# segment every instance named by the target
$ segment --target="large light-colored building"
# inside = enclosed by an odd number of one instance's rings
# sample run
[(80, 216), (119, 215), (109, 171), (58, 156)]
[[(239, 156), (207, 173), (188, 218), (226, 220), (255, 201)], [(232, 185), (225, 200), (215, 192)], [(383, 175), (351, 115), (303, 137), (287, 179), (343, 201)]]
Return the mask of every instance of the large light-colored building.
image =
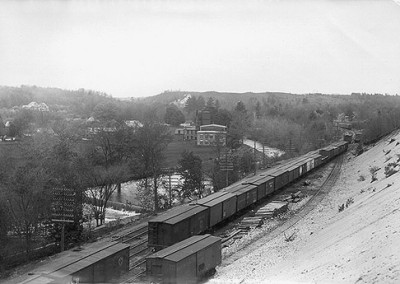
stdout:
[(198, 131), (197, 132), (197, 145), (200, 146), (213, 146), (217, 144), (224, 146), (226, 145), (226, 141), (227, 127), (222, 125), (214, 124), (210, 124), (208, 125), (204, 125), (200, 126), (200, 130)]

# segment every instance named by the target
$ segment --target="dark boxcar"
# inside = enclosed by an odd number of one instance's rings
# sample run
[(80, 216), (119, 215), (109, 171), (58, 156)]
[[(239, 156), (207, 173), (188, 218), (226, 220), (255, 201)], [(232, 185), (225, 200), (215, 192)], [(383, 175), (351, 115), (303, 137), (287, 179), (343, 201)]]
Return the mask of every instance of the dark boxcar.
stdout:
[(334, 149), (332, 147), (328, 146), (329, 147), (326, 147), (322, 149), (320, 149), (319, 154), (324, 157), (322, 159), (326, 161), (331, 160), (329, 159), (333, 158), (334, 154)]
[(223, 191), (228, 192), (236, 196), (236, 208), (238, 212), (246, 207), (246, 192), (241, 192), (240, 190), (246, 187), (248, 185), (236, 184), (223, 189)]
[(169, 212), (168, 213), (157, 217), (149, 221), (148, 246), (158, 249), (166, 247), (196, 234), (198, 234), (208, 229), (209, 215), (209, 209), (205, 207), (197, 205), (180, 206), (179, 209)]
[(264, 180), (263, 181), (263, 176), (257, 175), (244, 180), (242, 184), (246, 185), (250, 185), (249, 184), (257, 186), (257, 200), (259, 200), (266, 196), (266, 184)]
[(275, 190), (278, 190), (282, 188), (289, 183), (289, 174), (287, 170), (279, 168), (277, 169), (267, 173), (269, 175), (275, 178)]
[[(168, 219), (174, 217), (187, 211), (192, 209), (187, 206), (180, 206), (171, 209), (161, 215), (158, 216), (152, 219), (148, 222), (148, 245), (151, 247), (161, 246), (162, 247), (164, 242), (164, 238), (163, 234), (165, 229), (163, 227), (163, 222)], [(189, 232), (183, 232), (187, 234)]]
[(270, 176), (266, 176), (264, 177), (263, 178), (264, 183), (265, 181), (266, 187), (266, 195), (268, 195), (274, 192), (275, 190), (275, 178)]
[(319, 167), (322, 163), (322, 156), (319, 154), (317, 153), (313, 155), (315, 166), (315, 167)]
[(197, 283), (199, 279), (201, 279), (212, 271), (215, 271), (215, 267), (221, 263), (222, 256), (221, 253), (221, 239), (210, 235), (203, 235), (199, 236), (194, 236), (151, 255), (146, 258), (146, 273), (150, 281), (162, 283)]
[(236, 196), (229, 193), (220, 191), (220, 192), (215, 193), (196, 201), (195, 204), (209, 208), (209, 224), (208, 224), (210, 228), (228, 218), (236, 213)]
[(245, 194), (246, 198), (245, 204), (245, 208), (257, 202), (257, 186), (255, 185), (247, 185), (247, 186), (239, 190), (236, 192)]
[(65, 283), (62, 281), (74, 279), (78, 283), (119, 283), (118, 278), (123, 274), (129, 271), (129, 244), (115, 243), (113, 245), (72, 263), (62, 268), (48, 274), (51, 278), (60, 280), (55, 283)]
[(297, 180), (299, 178), (300, 174), (300, 167), (302, 166), (300, 166), (298, 161), (296, 161), (296, 163), (290, 166), (290, 170), (293, 174), (293, 180)]
[(271, 176), (268, 175), (268, 172), (264, 172), (260, 174), (259, 177), (256, 182), (252, 183), (253, 184), (258, 185), (256, 184), (261, 184), (265, 185), (265, 192), (261, 191), (261, 195), (259, 190), (258, 189), (257, 196), (257, 200), (259, 200), (264, 197), (274, 192), (275, 190), (275, 178)]
[(339, 146), (335, 145), (333, 147), (334, 154), (332, 154), (336, 157), (338, 154), (339, 156), (340, 150)]

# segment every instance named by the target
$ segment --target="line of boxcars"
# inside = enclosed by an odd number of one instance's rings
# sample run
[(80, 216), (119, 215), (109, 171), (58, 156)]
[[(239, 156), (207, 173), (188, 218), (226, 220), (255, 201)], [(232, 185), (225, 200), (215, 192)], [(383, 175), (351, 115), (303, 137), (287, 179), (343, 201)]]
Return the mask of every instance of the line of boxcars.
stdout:
[(348, 147), (348, 142), (344, 141), (340, 141), (322, 149), (314, 151), (302, 156), (289, 160), (282, 164), (227, 187), (216, 193), (212, 194), (193, 203), (175, 208), (163, 214), (152, 219), (148, 223), (148, 246), (158, 250), (165, 248), (190, 237), (196, 235), (203, 233), (228, 219), (237, 213), (260, 201), (272, 193), (280, 189), (330, 160), (346, 151)]

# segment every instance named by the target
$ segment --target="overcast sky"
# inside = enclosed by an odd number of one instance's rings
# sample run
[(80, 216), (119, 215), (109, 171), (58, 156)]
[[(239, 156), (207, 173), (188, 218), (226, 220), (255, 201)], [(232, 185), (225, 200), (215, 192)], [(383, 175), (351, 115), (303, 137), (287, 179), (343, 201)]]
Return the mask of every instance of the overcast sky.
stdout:
[(155, 95), (167, 90), (251, 92), (277, 91), (299, 93), (317, 92), (326, 93), (377, 92), (381, 93), (400, 94), (400, 5), (390, 0), (242, 0), (137, 0), (99, 1), (91, 0), (53, 1), (49, 0), (19, 1), (1, 0), (0, 5), (0, 85), (18, 86), (22, 84), (73, 89), (83, 88), (101, 91), (116, 97), (134, 97)]

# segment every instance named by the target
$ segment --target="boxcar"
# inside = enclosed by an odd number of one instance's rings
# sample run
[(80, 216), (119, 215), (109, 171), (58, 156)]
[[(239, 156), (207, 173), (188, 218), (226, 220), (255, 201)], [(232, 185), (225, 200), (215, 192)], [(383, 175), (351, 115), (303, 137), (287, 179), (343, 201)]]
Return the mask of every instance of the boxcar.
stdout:
[(245, 208), (246, 206), (246, 193), (244, 192), (239, 192), (239, 190), (244, 188), (248, 185), (238, 184), (234, 184), (229, 186), (228, 187), (223, 189), (224, 192), (226, 192), (230, 193), (236, 197), (236, 208), (237, 212)]
[[(118, 278), (129, 270), (129, 245), (115, 242), (112, 242), (102, 247), (94, 247), (93, 250), (84, 250), (86, 255), (77, 259), (71, 258), (74, 254), (73, 252), (69, 254), (70, 259), (66, 258), (60, 259), (58, 262), (57, 260), (42, 268), (40, 274), (23, 282), (25, 284), (41, 284), (48, 283), (67, 284), (72, 283), (72, 279), (78, 283), (119, 283)], [(61, 261), (63, 263), (57, 263)]]
[(319, 150), (319, 154), (321, 155), (323, 160), (326, 161), (331, 160), (329, 159), (333, 158), (334, 154), (334, 148), (330, 146), (324, 148)]
[(148, 246), (158, 249), (166, 247), (189, 237), (203, 232), (209, 228), (209, 210), (207, 207), (196, 205), (184, 205), (168, 212), (167, 213), (152, 219), (148, 223)]
[(282, 188), (289, 183), (289, 174), (287, 170), (283, 168), (278, 168), (271, 171), (268, 171), (267, 174), (275, 178), (275, 190), (278, 190)]
[(315, 167), (319, 167), (322, 163), (322, 156), (320, 154), (316, 153), (315, 153), (311, 156), (315, 159), (314, 160)]
[(150, 281), (162, 283), (197, 283), (199, 279), (200, 279), (214, 271), (216, 266), (220, 264), (222, 259), (221, 252), (221, 239), (210, 235), (201, 235), (197, 236), (194, 236), (181, 242), (177, 243), (146, 258), (146, 273)]
[(209, 228), (210, 228), (228, 218), (236, 213), (236, 196), (232, 194), (225, 192), (221, 191), (210, 195), (206, 197), (191, 203), (191, 205), (198, 205), (203, 206), (209, 208), (209, 220), (208, 224)]
[(247, 185), (253, 185), (257, 186), (257, 200), (260, 200), (266, 196), (274, 191), (274, 178), (270, 176), (265, 176), (262, 174), (260, 174), (245, 180), (242, 184)]
[(257, 202), (257, 186), (255, 185), (250, 184), (240, 189), (236, 192), (240, 193), (244, 193), (246, 197), (246, 200), (245, 207), (247, 207)]

